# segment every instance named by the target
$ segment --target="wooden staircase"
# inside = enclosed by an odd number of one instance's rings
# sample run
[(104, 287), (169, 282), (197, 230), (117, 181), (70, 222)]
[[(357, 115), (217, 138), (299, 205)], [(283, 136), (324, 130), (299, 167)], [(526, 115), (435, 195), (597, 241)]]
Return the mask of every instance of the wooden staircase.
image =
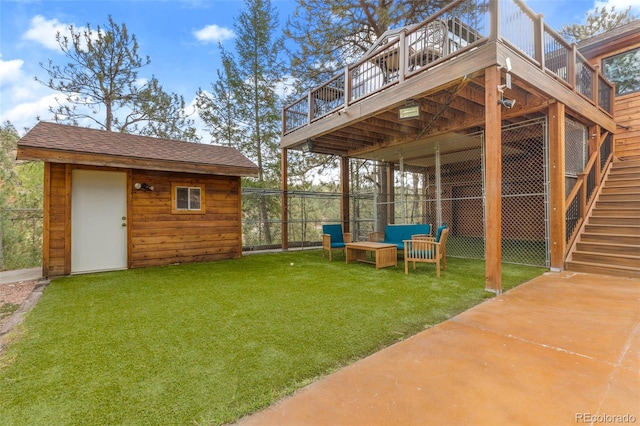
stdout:
[(640, 160), (632, 161), (614, 161), (600, 193), (581, 233), (577, 238), (575, 248), (565, 263), (565, 268), (571, 271), (640, 278)]

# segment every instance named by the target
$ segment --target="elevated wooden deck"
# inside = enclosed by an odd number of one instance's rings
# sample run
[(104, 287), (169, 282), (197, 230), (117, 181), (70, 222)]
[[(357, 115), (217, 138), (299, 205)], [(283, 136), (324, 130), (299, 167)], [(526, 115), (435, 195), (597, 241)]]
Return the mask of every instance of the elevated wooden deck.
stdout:
[[(502, 108), (502, 120), (505, 125), (541, 116), (554, 101), (565, 104), (567, 112), (615, 133), (615, 124), (612, 117), (613, 101), (613, 86), (579, 52), (544, 23), (543, 17), (534, 13), (523, 3), (517, 0), (458, 0), (425, 21), (410, 27), (386, 33), (363, 59), (346, 67), (343, 72), (283, 109), (282, 149), (304, 149), (321, 153), (394, 162), (398, 147), (411, 148), (411, 144), (425, 146), (429, 138), (447, 133), (466, 134), (481, 130), (485, 123), (485, 70), (496, 65), (501, 69), (502, 83), (506, 84), (506, 58), (511, 63), (511, 88), (501, 87), (504, 97), (516, 101), (512, 109)], [(398, 106), (415, 105), (420, 109), (420, 118), (404, 120), (399, 117)]]
[[(503, 176), (502, 161), (514, 142), (526, 147), (533, 135), (522, 133), (516, 141), (503, 139), (503, 128), (545, 118), (545, 155), (540, 164), (545, 164), (548, 177), (547, 220), (550, 268), (562, 270), (568, 249), (585, 217), (586, 207), (600, 181), (601, 171), (611, 157), (610, 140), (615, 131), (613, 85), (570, 44), (543, 22), (543, 17), (534, 13), (521, 0), (456, 0), (438, 13), (416, 25), (385, 33), (367, 54), (334, 77), (283, 109), (282, 147), (283, 151), (283, 184), (286, 190), (287, 150), (293, 149), (340, 156), (342, 160), (340, 180), (345, 195), (349, 190), (348, 158), (367, 159), (385, 163), (389, 193), (393, 192), (391, 177), (395, 169), (434, 173), (436, 182), (442, 176), (439, 159), (458, 157), (470, 135), (480, 135), (482, 142), (482, 205), (477, 210), (482, 219), (486, 266), (486, 290), (501, 292), (502, 196)], [(565, 193), (566, 123), (568, 116), (589, 130), (590, 171), (568, 198)], [(341, 221), (348, 227), (350, 211), (346, 197), (341, 206)], [(401, 117), (400, 106), (412, 107), (420, 113), (416, 116)], [(392, 223), (392, 213), (388, 208), (385, 218)], [(285, 241), (287, 233), (285, 222), (282, 233)], [(385, 203), (391, 203), (393, 196), (387, 196)], [(288, 209), (283, 201), (283, 217)], [(435, 204), (443, 204), (437, 195)]]

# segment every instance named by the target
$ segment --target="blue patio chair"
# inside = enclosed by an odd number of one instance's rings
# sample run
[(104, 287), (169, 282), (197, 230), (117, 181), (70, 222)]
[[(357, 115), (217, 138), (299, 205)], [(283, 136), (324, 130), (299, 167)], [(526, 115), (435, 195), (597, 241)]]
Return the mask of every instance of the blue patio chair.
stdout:
[(342, 224), (326, 224), (322, 226), (322, 246), (323, 258), (325, 255), (325, 250), (328, 250), (329, 254), (329, 260), (332, 260), (331, 252), (334, 250), (342, 250), (344, 255), (345, 244), (352, 242), (352, 234), (343, 232)]

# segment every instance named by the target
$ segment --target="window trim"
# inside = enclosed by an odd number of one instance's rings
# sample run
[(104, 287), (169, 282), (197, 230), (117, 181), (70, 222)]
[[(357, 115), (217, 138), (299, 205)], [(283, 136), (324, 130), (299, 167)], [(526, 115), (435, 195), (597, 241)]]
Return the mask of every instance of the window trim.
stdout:
[[(205, 184), (182, 183), (172, 182), (171, 187), (171, 214), (204, 214), (206, 209), (205, 208)], [(190, 193), (190, 189), (200, 189), (200, 209), (178, 209), (177, 204), (177, 188), (188, 188)]]

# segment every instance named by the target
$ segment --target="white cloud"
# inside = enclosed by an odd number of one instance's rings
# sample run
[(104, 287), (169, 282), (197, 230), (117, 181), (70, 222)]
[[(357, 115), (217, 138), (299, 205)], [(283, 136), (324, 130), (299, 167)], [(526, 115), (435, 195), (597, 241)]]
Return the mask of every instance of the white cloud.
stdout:
[(222, 41), (234, 38), (235, 36), (234, 32), (230, 29), (213, 24), (205, 27), (199, 30), (194, 31), (193, 34), (197, 40), (204, 43), (217, 42), (222, 42)]
[(0, 60), (0, 87), (4, 86), (11, 85), (23, 78), (21, 68), (25, 62), (21, 59), (17, 59), (6, 61)]
[(38, 97), (37, 93), (42, 93), (44, 88), (47, 92), (51, 92), (23, 71), (24, 60), (20, 59), (16, 59), (5, 61), (0, 58), (0, 97), (3, 101), (1, 106), (14, 105), (24, 101), (28, 101)]
[(203, 122), (198, 113), (197, 102), (197, 98), (194, 96), (189, 102), (185, 104), (185, 108), (184, 110), (186, 114), (191, 115), (188, 117), (194, 121), (193, 127), (194, 126), (196, 130), (196, 134), (201, 138), (200, 142), (209, 144), (212, 143), (212, 138), (206, 127), (205, 123)]
[(10, 121), (20, 132), (23, 128), (29, 128), (35, 125), (38, 116), (48, 120), (51, 115), (48, 110), (50, 105), (56, 105), (56, 96), (60, 96), (36, 81), (24, 71), (24, 60), (20, 59), (4, 60), (0, 59), (0, 100), (0, 122)]
[(23, 39), (33, 41), (51, 50), (59, 50), (59, 45), (56, 39), (56, 35), (58, 32), (63, 35), (68, 34), (68, 24), (63, 24), (56, 19), (46, 20), (42, 15), (37, 15), (32, 18), (30, 27), (23, 35)]
[(293, 76), (288, 75), (283, 77), (282, 81), (276, 84), (275, 92), (277, 93), (279, 97), (284, 98), (289, 95), (293, 92), (296, 80)]
[(39, 117), (44, 120), (48, 120), (52, 117), (49, 111), (49, 106), (57, 104), (56, 98), (59, 94), (51, 94), (28, 102), (24, 102), (16, 105), (12, 108), (2, 113), (2, 122), (9, 120), (16, 128), (20, 130), (24, 128), (31, 128), (37, 123), (36, 118)]

